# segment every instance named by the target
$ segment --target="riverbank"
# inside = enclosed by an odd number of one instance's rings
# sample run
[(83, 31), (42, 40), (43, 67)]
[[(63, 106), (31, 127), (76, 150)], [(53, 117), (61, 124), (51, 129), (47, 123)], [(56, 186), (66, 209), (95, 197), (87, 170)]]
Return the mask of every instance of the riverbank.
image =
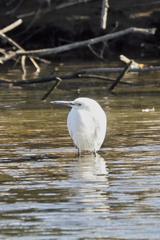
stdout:
[[(160, 2), (152, 2), (148, 0), (144, 1), (130, 0), (132, 1), (122, 0), (118, 2), (115, 0), (109, 1), (110, 6), (108, 11), (107, 26), (106, 30), (101, 30), (100, 26), (102, 2), (97, 0), (91, 1), (70, 6), (66, 6), (62, 1), (51, 2), (50, 7), (47, 1), (30, 1), (20, 1), (18, 6), (16, 0), (7, 5), (1, 2), (0, 19), (0, 30), (20, 18), (23, 20), (23, 24), (6, 34), (13, 39), (26, 50), (32, 50), (46, 48), (51, 48), (64, 45), (70, 43), (81, 41), (103, 35), (108, 33), (120, 31), (130, 27), (149, 28), (157, 27), (155, 35), (130, 34), (107, 41), (104, 52), (104, 59), (116, 58), (121, 54), (127, 55), (130, 58), (136, 57), (141, 58), (158, 58), (160, 54), (159, 44), (160, 38)], [(91, 50), (85, 47), (85, 48), (73, 50), (68, 53), (62, 53), (59, 55), (72, 55), (73, 57), (86, 58), (91, 58), (96, 57)], [(94, 44), (94, 50), (97, 52), (101, 51), (103, 47), (103, 43)], [(1, 42), (1, 48), (10, 48), (10, 46), (5, 42)]]

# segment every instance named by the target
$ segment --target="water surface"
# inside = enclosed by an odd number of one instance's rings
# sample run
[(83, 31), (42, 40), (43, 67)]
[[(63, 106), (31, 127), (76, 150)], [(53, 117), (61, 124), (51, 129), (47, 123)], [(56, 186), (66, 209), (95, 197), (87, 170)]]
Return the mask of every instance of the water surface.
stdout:
[[(151, 73), (129, 74), (125, 75), (125, 80), (137, 82), (146, 82), (150, 85), (132, 87), (119, 85), (113, 94), (107, 94), (107, 84), (94, 79), (78, 80), (78, 85), (73, 84), (74, 80), (63, 83), (44, 102), (40, 100), (49, 85), (38, 85), (20, 88), (8, 88), (4, 87), (0, 89), (0, 210), (0, 239), (112, 239), (159, 239), (160, 233), (160, 148), (159, 144), (160, 134), (160, 115), (159, 98), (160, 94), (159, 77), (159, 72)], [(80, 96), (91, 97), (98, 101), (106, 112), (108, 120), (108, 128), (105, 141), (96, 158), (91, 154), (85, 154), (79, 158), (67, 131), (66, 118), (70, 108), (50, 104), (50, 100), (72, 100)], [(60, 68), (61, 72), (65, 73), (83, 68), (82, 66), (69, 64)], [(20, 79), (20, 70), (11, 70), (6, 76), (3, 72), (2, 77)], [(51, 67), (42, 69), (42, 75), (51, 71)], [(151, 109), (155, 107), (154, 111), (143, 112), (142, 109)], [(93, 67), (93, 63), (87, 63), (87, 67)], [(28, 69), (31, 78), (33, 68)]]

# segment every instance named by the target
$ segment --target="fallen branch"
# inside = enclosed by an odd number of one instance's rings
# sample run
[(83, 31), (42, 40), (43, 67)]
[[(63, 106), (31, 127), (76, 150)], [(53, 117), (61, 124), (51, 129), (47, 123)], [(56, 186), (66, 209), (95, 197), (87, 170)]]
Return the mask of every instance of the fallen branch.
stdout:
[(121, 79), (124, 75), (129, 69), (132, 63), (132, 61), (130, 61), (126, 66), (124, 69), (119, 75), (114, 82), (108, 89), (108, 91), (112, 91)]
[(58, 77), (56, 77), (56, 80), (52, 87), (49, 89), (41, 99), (41, 100), (45, 100), (49, 95), (59, 84), (59, 83), (63, 80)]
[[(17, 82), (11, 81), (3, 80), (2, 79), (3, 83), (13, 84), (13, 86), (16, 86), (30, 84), (49, 82), (57, 80), (58, 77), (59, 79), (64, 80), (76, 78), (82, 78), (83, 74), (87, 73), (84, 71), (86, 70), (81, 70), (70, 74), (54, 76), (52, 76), (50, 75), (54, 73), (52, 73), (46, 76), (40, 78), (23, 80), (15, 81)], [(99, 79), (107, 81), (113, 81), (115, 80), (104, 77), (101, 76), (101, 79), (99, 75), (97, 75), (97, 79)], [(119, 82), (122, 84), (126, 84), (128, 83), (122, 81), (123, 82)], [(90, 77), (89, 75), (85, 75), (85, 77)], [(129, 83), (128, 84), (132, 85), (134, 83)], [(94, 75), (94, 78), (96, 78), (96, 75)], [(1, 80), (0, 82), (1, 84)]]
[[(125, 69), (123, 68), (92, 68), (90, 69), (85, 69), (85, 72), (88, 73), (94, 73), (94, 72), (98, 73), (102, 72), (109, 73), (119, 73), (123, 71)], [(152, 71), (156, 71), (160, 70), (160, 66), (148, 66), (150, 67), (135, 68), (129, 69), (128, 72), (145, 72)]]
[(94, 44), (102, 41), (111, 39), (125, 35), (130, 33), (134, 33), (149, 34), (155, 34), (156, 29), (154, 28), (148, 29), (144, 29), (131, 27), (131, 28), (126, 29), (118, 32), (109, 34), (99, 37), (83, 41), (70, 44), (66, 44), (66, 45), (54, 48), (43, 49), (39, 50), (27, 51), (19, 50), (15, 52), (15, 56), (20, 56), (24, 55), (31, 56), (39, 56), (52, 54), (56, 54), (62, 52), (72, 50), (81, 47)]
[[(53, 76), (50, 75), (54, 73), (53, 72), (46, 76), (40, 78), (23, 80), (15, 81), (0, 80), (0, 84), (2, 83), (7, 84), (11, 84), (14, 86), (24, 85), (28, 84), (43, 83), (54, 81), (56, 81), (58, 77), (59, 78), (62, 80), (72, 79), (77, 78), (83, 78), (81, 77), (88, 78), (95, 78), (100, 79), (106, 81), (110, 81), (115, 82), (115, 80), (111, 78), (104, 77), (104, 76), (95, 75), (89, 74), (95, 72), (99, 73), (100, 72), (104, 72), (111, 73), (111, 72), (115, 73), (120, 72), (120, 73), (126, 69), (124, 68), (93, 68), (91, 69), (86, 69), (77, 71), (70, 74)], [(145, 70), (146, 71), (160, 70), (160, 66), (155, 66), (157, 67), (149, 67), (133, 69), (129, 69), (128, 72), (141, 72)], [(134, 86), (143, 85), (147, 85), (143, 83), (137, 83), (122, 81), (118, 82), (121, 84), (126, 84)]]
[[(102, 76), (95, 75), (89, 74), (79, 74), (78, 77), (83, 78), (94, 78), (106, 81), (115, 82), (115, 79), (109, 78)], [(131, 85), (134, 83), (130, 82), (121, 81), (122, 84)]]
[(120, 55), (120, 60), (126, 63), (127, 65), (131, 60), (132, 62), (132, 63), (130, 67), (131, 69), (134, 68), (141, 68), (145, 66), (144, 64), (140, 63), (140, 64), (136, 62), (135, 61), (130, 59), (123, 55)]

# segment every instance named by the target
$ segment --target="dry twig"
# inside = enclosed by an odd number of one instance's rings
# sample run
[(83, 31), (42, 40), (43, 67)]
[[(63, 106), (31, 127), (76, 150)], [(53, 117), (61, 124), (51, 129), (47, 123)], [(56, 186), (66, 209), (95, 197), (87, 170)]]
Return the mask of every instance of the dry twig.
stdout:
[(4, 28), (0, 30), (1, 33), (5, 33), (9, 31), (10, 31), (18, 26), (22, 23), (22, 19), (20, 19), (15, 22)]
[(89, 48), (92, 53), (99, 58), (103, 60), (104, 60), (104, 58), (102, 52), (100, 53), (102, 54), (99, 54), (95, 51), (91, 45), (88, 45)]

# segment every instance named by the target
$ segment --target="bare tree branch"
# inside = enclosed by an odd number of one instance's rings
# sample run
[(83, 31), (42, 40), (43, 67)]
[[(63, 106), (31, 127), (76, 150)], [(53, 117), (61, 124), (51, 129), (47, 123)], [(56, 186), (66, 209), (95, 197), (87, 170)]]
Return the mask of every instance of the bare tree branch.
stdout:
[(149, 34), (155, 34), (156, 29), (154, 28), (148, 29), (144, 29), (131, 27), (131, 28), (126, 29), (115, 33), (107, 34), (103, 36), (87, 40), (70, 44), (66, 44), (66, 45), (54, 48), (43, 49), (39, 50), (27, 51), (20, 50), (16, 51), (16, 55), (21, 55), (38, 56), (52, 54), (56, 54), (62, 52), (67, 51), (81, 47), (82, 47), (86, 46), (90, 44), (91, 45), (102, 41), (111, 39), (125, 35), (130, 33), (134, 33)]

